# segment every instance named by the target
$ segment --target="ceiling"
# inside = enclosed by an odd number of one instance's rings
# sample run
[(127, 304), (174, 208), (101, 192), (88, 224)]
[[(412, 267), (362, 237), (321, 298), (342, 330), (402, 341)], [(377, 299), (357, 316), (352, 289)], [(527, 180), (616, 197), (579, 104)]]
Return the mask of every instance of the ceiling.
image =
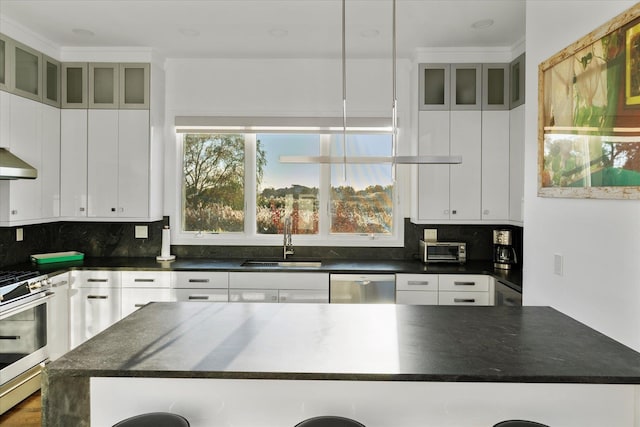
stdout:
[[(340, 55), (342, 2), (338, 0), (155, 0), (0, 0), (0, 16), (13, 24), (19, 24), (60, 47), (151, 47), (164, 57), (215, 58), (273, 57), (327, 57)], [(397, 0), (397, 37), (398, 57), (410, 57), (416, 48), (445, 47), (513, 47), (525, 37), (525, 0)], [(346, 0), (346, 42), (348, 57), (386, 57), (390, 55), (392, 43), (392, 0)], [(474, 28), (473, 24), (492, 19), (493, 25), (483, 28)]]

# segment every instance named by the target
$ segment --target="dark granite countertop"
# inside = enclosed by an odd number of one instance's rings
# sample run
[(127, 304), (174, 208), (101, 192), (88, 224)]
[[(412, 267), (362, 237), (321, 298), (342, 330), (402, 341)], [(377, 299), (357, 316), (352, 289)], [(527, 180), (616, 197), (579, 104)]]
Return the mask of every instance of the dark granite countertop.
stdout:
[(559, 383), (640, 384), (640, 354), (549, 307), (465, 307), (397, 305), (261, 304), (184, 302), (180, 303), (152, 303), (137, 311), (47, 366), (48, 377), (88, 377), (115, 376), (195, 378), (316, 379), (404, 381)]
[[(245, 259), (217, 259), (199, 258), (179, 259), (169, 262), (158, 262), (155, 258), (115, 257), (91, 257), (79, 262), (58, 263), (39, 265), (38, 269), (44, 273), (53, 274), (70, 269), (109, 269), (175, 271), (249, 271), (258, 272), (295, 271), (339, 273), (343, 274), (350, 273), (370, 274), (376, 273), (443, 274), (486, 274), (494, 277), (517, 291), (522, 292), (522, 269), (508, 270), (494, 270), (492, 261), (469, 261), (464, 264), (425, 264), (416, 260), (354, 260), (322, 259), (322, 267), (289, 267), (285, 268), (274, 266), (241, 266)], [(25, 264), (9, 267), (16, 270), (33, 268), (32, 264)]]

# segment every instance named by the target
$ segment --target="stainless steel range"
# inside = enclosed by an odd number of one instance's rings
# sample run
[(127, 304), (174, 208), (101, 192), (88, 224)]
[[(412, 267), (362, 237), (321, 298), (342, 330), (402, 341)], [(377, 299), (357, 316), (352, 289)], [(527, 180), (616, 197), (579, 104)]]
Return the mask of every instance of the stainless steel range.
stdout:
[(42, 367), (48, 356), (47, 349), (47, 303), (51, 294), (51, 282), (47, 276), (35, 271), (0, 271), (0, 415), (40, 387), (40, 374)]

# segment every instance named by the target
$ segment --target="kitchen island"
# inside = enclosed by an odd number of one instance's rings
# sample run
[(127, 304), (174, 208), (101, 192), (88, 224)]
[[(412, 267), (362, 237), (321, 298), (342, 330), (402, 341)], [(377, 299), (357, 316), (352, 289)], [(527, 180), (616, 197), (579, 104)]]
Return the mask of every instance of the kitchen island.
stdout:
[(640, 410), (640, 354), (548, 307), (465, 307), (377, 305), (182, 303), (151, 303), (47, 366), (43, 383), (44, 424), (48, 426), (73, 425), (109, 426), (126, 416), (149, 411), (169, 411), (183, 414), (195, 426), (293, 426), (304, 418), (331, 413), (354, 418), (368, 426), (490, 426), (505, 418), (527, 418), (555, 426), (594, 426), (638, 427)]

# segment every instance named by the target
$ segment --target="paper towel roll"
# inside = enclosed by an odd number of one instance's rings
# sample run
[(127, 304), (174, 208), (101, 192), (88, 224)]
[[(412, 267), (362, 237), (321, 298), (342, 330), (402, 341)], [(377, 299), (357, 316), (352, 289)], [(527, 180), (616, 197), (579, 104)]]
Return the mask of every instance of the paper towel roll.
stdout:
[(168, 258), (170, 255), (170, 230), (168, 227), (164, 227), (162, 231), (162, 238), (161, 255), (159, 255), (163, 258)]

